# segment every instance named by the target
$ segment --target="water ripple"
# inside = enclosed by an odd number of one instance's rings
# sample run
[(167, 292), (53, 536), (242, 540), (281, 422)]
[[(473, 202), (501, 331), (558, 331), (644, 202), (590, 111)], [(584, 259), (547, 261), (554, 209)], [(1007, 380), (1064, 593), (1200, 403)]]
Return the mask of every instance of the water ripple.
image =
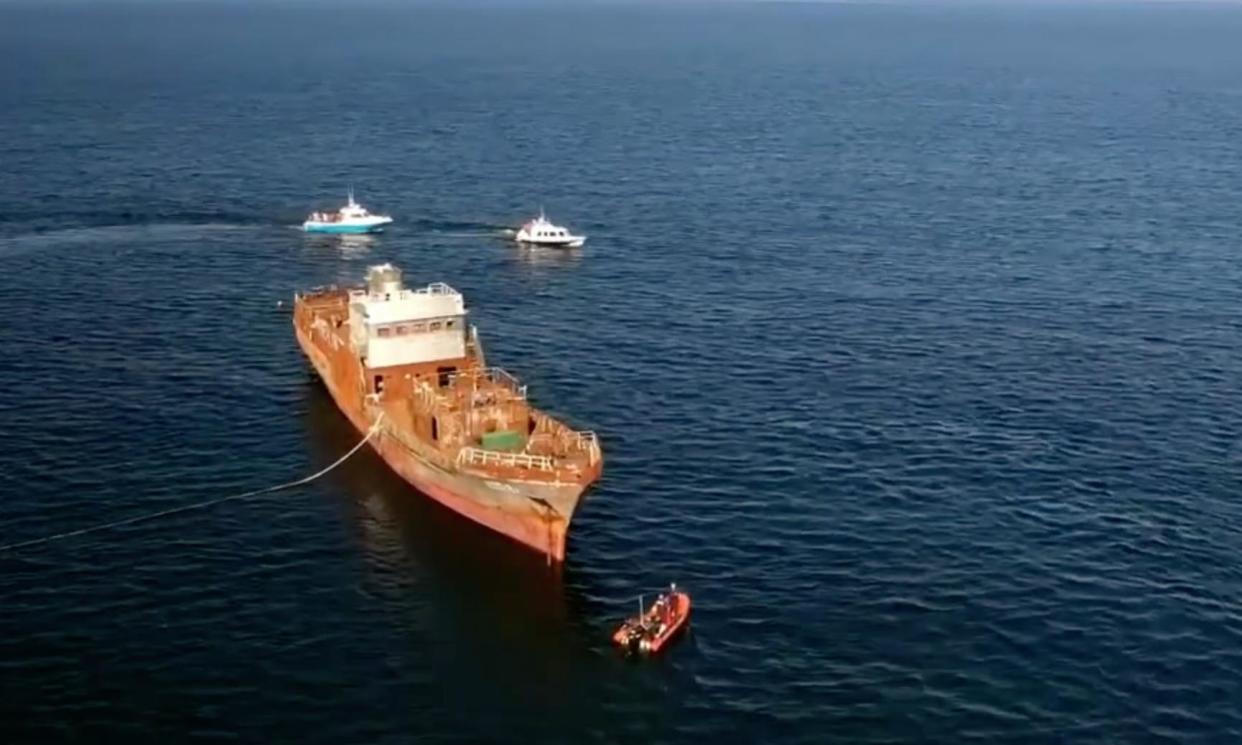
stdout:
[[(1242, 102), (1233, 79), (1242, 16), (1222, 8), (955, 12), (869, 7), (594, 9), (524, 17), (526, 36), (514, 36), (511, 11), (361, 9), (347, 16), (201, 7), (124, 13), (83, 7), (78, 24), (30, 8), (0, 11), (0, 69), (0, 161), (0, 343), (0, 534), (13, 542), (285, 481), (332, 462), (357, 439), (299, 357), (284, 302), (301, 286), (356, 281), (366, 263), (397, 260), (415, 282), (445, 280), (464, 291), (492, 360), (522, 374), (538, 404), (602, 435), (607, 475), (577, 516), (564, 573), (420, 497), (366, 452), (310, 488), (0, 557), (0, 714), (5, 742), (227, 740), (260, 730), (272, 741), (843, 742), (1232, 742), (1242, 733), (1239, 461), (1240, 269), (1231, 243)], [(673, 579), (695, 593), (691, 633), (665, 657), (639, 664), (614, 655), (606, 636), (636, 600)], [(397, 221), (385, 235), (358, 240), (309, 238), (290, 227), (350, 182)], [(540, 205), (591, 235), (580, 252), (519, 251), (501, 233)]]

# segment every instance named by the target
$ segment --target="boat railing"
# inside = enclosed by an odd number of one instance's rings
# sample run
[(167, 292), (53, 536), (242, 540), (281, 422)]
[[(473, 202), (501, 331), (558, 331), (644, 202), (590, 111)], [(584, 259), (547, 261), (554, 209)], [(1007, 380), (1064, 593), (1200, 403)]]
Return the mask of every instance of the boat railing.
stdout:
[(574, 442), (578, 449), (585, 450), (588, 454), (590, 464), (594, 464), (600, 455), (600, 449), (598, 435), (593, 431), (576, 431), (574, 434)]
[(295, 293), (295, 299), (304, 302), (314, 303), (315, 302), (325, 302), (331, 300), (339, 300), (342, 292), (340, 288), (336, 285), (328, 285), (324, 286), (318, 286), (299, 292)]
[(474, 357), (480, 366), (486, 367), (486, 355), (476, 326), (472, 325), (469, 328), (469, 333), (467, 339), (468, 346), (472, 351)]
[[(436, 282), (423, 287), (414, 289), (404, 288), (400, 291), (400, 297), (406, 297), (416, 295), (422, 295), (445, 296), (460, 295), (460, 293), (448, 284), (441, 282)], [(366, 288), (351, 288), (349, 294), (350, 299), (363, 300), (374, 297), (383, 297), (386, 293), (372, 293)]]
[(446, 283), (440, 282), (435, 282), (421, 288), (406, 291), (416, 294), (443, 295), (455, 295), (459, 294), (456, 290)]
[(454, 384), (459, 380), (485, 381), (509, 390), (521, 399), (526, 399), (527, 387), (517, 378), (500, 367), (482, 367), (459, 371), (449, 374), (448, 381), (450, 385)]
[(471, 465), (514, 467), (546, 471), (553, 471), (553, 459), (547, 456), (535, 455), (523, 453), (510, 453), (493, 451), (470, 447), (465, 447), (460, 450), (457, 457), (458, 466)]
[(440, 399), (436, 390), (428, 381), (418, 381), (415, 386), (412, 402), (417, 404), (416, 410), (426, 412), (434, 411)]

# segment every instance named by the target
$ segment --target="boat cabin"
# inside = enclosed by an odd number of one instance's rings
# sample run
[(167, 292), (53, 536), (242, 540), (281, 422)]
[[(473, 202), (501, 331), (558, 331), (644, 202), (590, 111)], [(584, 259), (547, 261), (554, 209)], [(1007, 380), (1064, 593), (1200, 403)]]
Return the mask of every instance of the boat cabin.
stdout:
[(369, 217), (370, 213), (363, 207), (355, 202), (351, 198), (348, 204), (341, 208), (337, 214), (340, 219), (359, 219)]
[(568, 231), (564, 228), (556, 226), (542, 219), (531, 222), (526, 225), (526, 231), (529, 236), (535, 238), (550, 238), (563, 239), (571, 237)]
[(369, 268), (365, 288), (349, 291), (349, 322), (351, 343), (366, 366), (371, 369), (424, 364), (437, 361), (455, 361), (466, 357), (467, 336), (466, 311), (462, 295), (444, 283), (435, 283), (413, 290), (403, 287), (401, 270), (387, 263)]

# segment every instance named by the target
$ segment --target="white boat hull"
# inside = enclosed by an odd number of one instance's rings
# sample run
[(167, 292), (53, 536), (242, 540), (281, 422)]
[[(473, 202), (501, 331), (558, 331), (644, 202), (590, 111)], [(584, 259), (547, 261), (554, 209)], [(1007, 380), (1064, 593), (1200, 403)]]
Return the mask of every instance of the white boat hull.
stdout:
[(585, 243), (586, 237), (569, 235), (554, 237), (535, 237), (530, 235), (524, 231), (519, 231), (516, 235), (516, 241), (522, 244), (535, 246), (569, 248), (576, 248), (580, 247)]

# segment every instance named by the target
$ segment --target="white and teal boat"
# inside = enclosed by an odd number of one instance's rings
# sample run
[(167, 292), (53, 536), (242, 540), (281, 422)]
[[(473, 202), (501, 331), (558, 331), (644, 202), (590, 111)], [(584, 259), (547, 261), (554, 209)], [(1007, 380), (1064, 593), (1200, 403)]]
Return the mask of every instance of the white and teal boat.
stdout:
[(346, 205), (335, 212), (317, 212), (311, 214), (302, 226), (305, 232), (344, 234), (352, 234), (382, 232), (384, 226), (394, 221), (391, 217), (383, 215), (374, 215), (355, 201), (351, 189)]

